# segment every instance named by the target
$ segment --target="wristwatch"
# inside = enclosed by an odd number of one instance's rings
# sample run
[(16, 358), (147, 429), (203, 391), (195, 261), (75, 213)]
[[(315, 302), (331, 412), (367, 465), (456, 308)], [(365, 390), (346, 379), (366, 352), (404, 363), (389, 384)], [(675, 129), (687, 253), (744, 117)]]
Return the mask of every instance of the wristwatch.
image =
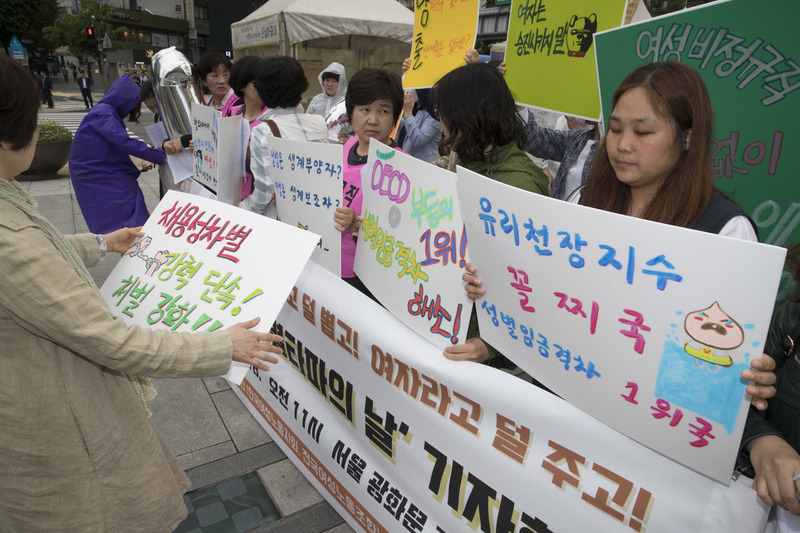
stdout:
[(107, 243), (105, 237), (102, 235), (95, 235), (95, 238), (97, 243), (100, 250), (101, 259), (105, 257), (107, 250)]

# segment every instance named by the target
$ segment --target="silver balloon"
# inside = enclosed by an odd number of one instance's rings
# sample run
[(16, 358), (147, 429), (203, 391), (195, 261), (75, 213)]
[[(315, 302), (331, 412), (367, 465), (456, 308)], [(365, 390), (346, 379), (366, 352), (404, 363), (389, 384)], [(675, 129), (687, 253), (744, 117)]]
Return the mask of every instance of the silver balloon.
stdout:
[(338, 122), (344, 117), (346, 120), (347, 113), (346, 108), (345, 101), (343, 98), (341, 101), (333, 106), (329, 112), (325, 117), (326, 124), (329, 128)]
[(154, 91), (159, 110), (170, 138), (175, 139), (192, 132), (191, 111), (191, 103), (201, 103), (194, 89), (194, 79), (192, 73), (192, 65), (185, 55), (173, 47), (169, 47), (158, 52), (152, 57), (151, 67)]

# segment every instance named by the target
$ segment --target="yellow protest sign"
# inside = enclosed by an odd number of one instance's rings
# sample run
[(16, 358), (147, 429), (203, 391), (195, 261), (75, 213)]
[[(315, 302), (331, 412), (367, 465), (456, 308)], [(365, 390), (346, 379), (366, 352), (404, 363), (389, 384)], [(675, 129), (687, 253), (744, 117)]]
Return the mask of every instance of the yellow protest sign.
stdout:
[(464, 64), (463, 58), (467, 50), (473, 48), (477, 29), (480, 0), (415, 0), (415, 18), (414, 39), (412, 43), (411, 66), (406, 73), (403, 84), (407, 88), (429, 87), (436, 83), (444, 74)]
[(621, 26), (627, 2), (622, 0), (516, 0), (512, 7), (506, 52), (506, 79), (518, 102), (589, 119), (597, 119), (600, 115), (600, 107), (593, 41), (594, 33)]

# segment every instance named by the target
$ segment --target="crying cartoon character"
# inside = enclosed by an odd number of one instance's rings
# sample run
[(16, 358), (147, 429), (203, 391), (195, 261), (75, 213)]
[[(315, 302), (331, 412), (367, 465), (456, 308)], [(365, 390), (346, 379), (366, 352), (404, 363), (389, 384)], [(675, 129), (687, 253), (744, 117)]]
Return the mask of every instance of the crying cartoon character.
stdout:
[(701, 345), (696, 347), (687, 342), (684, 346), (685, 353), (700, 360), (723, 367), (729, 367), (733, 364), (731, 357), (723, 352), (715, 354), (713, 350), (731, 350), (740, 346), (744, 340), (744, 333), (742, 327), (721, 308), (716, 301), (710, 307), (687, 314), (684, 324), (685, 332), (695, 341)]

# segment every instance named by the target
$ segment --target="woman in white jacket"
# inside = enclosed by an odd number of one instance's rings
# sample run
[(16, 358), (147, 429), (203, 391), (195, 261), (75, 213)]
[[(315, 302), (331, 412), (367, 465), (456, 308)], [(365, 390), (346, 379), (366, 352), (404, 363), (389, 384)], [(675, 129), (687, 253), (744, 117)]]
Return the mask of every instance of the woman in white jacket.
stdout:
[(326, 117), (333, 107), (345, 99), (347, 86), (346, 74), (344, 66), (337, 62), (333, 62), (319, 74), (318, 79), (323, 92), (315, 96), (311, 101), (305, 113), (315, 114)]

